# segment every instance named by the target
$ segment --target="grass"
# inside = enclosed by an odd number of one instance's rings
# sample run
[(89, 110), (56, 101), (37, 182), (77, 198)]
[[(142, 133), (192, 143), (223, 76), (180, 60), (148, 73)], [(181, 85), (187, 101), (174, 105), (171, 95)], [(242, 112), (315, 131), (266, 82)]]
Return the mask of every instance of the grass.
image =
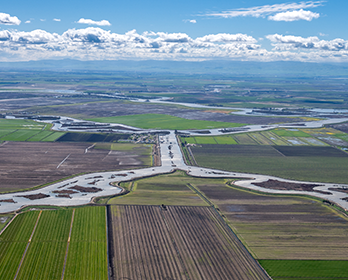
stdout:
[[(248, 149), (243, 152), (241, 145), (239, 151), (228, 151), (223, 147), (216, 148), (208, 152), (204, 147), (192, 147), (191, 149), (197, 162), (200, 166), (236, 172), (261, 174), (281, 177), (283, 178), (307, 181), (335, 183), (347, 183), (346, 172), (346, 167), (348, 164), (348, 157), (332, 157), (328, 156), (324, 157), (318, 156), (283, 156), (270, 151), (268, 155), (263, 152), (259, 154), (259, 149), (253, 150)], [(262, 148), (266, 146), (254, 146)]]
[(97, 143), (94, 148), (97, 149), (113, 150), (122, 151), (127, 151), (135, 149), (137, 149), (145, 147), (146, 151), (147, 150), (151, 148), (151, 145), (147, 144), (142, 144), (124, 143)]
[[(106, 224), (105, 207), (80, 207), (75, 209), (75, 214), (64, 279), (107, 279), (107, 263)], [(72, 215), (72, 208), (68, 210), (47, 210), (42, 213), (20, 270), (17, 279), (61, 279), (69, 234)], [(18, 215), (0, 237), (0, 279), (13, 279), (26, 246), (31, 235), (38, 216), (39, 211), (30, 211)]]
[(1, 138), (1, 141), (25, 141), (30, 138), (34, 136), (40, 132), (36, 130), (29, 130), (21, 129), (23, 130), (18, 130), (13, 132), (13, 133), (6, 135)]
[(140, 114), (138, 115), (134, 115), (114, 117), (94, 118), (89, 120), (100, 122), (113, 123), (117, 123), (124, 124), (140, 128), (149, 129), (170, 129), (174, 130), (199, 129), (215, 128), (232, 127), (236, 127), (246, 125), (244, 124), (221, 122), (209, 121), (191, 120), (168, 115), (156, 114)]
[(199, 180), (188, 176), (183, 172), (177, 171), (174, 173), (165, 175), (161, 175), (134, 181), (133, 190), (131, 193), (123, 196), (111, 198), (108, 202), (108, 204), (119, 204), (126, 205), (124, 204), (147, 205), (158, 205), (162, 204), (171, 205), (204, 206), (208, 205), (203, 200), (187, 186), (187, 184)]
[(348, 279), (348, 261), (341, 261), (333, 260), (335, 261), (319, 260), (259, 260), (260, 264), (264, 267), (267, 272), (274, 280), (293, 279)]
[(7, 228), (0, 237), (0, 279), (14, 279), (17, 270), (21, 259), (27, 245), (29, 239), (32, 232), (38, 216), (39, 212), (37, 211), (33, 211), (18, 215)]
[(107, 247), (105, 207), (86, 207), (82, 208), (77, 208), (75, 211), (74, 221), (72, 230), (65, 274), (64, 279), (79, 279), (83, 280), (94, 279), (108, 279), (107, 271), (108, 267), (107, 260)]
[(61, 210), (59, 211), (43, 211), (39, 220), (38, 224), (27, 252), (20, 270), (17, 279), (31, 279), (35, 278), (42, 279), (59, 279), (62, 273), (67, 243), (70, 227), (70, 223), (72, 214), (72, 210)]
[(64, 134), (66, 134), (62, 132), (55, 132), (49, 131), (52, 125), (48, 124), (43, 124), (29, 120), (11, 119), (0, 119), (0, 142), (7, 141), (43, 141), (48, 142), (54, 141)]
[(15, 215), (11, 214), (0, 214), (0, 232), (3, 229), (12, 218)]
[(284, 137), (312, 137), (309, 134), (302, 131), (298, 129), (286, 129), (279, 128), (272, 130), (272, 132), (279, 136)]
[(23, 129), (40, 130), (44, 128), (46, 124), (42, 124), (31, 120), (21, 119), (0, 119), (0, 130), (13, 129)]
[(296, 146), (300, 145), (311, 146), (327, 146), (329, 145), (315, 137), (331, 136), (330, 137), (334, 136), (343, 140), (348, 141), (348, 134), (337, 133), (331, 129), (283, 129), (279, 128), (270, 131), (266, 131), (223, 136), (183, 137), (181, 141), (186, 141), (186, 143), (195, 144), (215, 144), (246, 145), (263, 145)]

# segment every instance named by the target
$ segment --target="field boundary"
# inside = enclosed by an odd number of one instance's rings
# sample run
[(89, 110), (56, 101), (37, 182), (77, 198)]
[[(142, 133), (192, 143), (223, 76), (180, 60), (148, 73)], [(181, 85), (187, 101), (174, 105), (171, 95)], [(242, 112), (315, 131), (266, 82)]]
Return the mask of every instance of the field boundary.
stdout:
[(69, 234), (68, 238), (66, 251), (64, 261), (62, 273), (62, 275), (61, 279), (63, 280), (64, 278), (65, 271), (66, 265), (69, 249), (70, 242), (72, 230), (74, 219), (75, 212), (75, 208), (74, 207), (72, 214), (71, 222), (70, 227)]
[(12, 222), (19, 214), (17, 212), (11, 219), (0, 232), (0, 237), (1, 235)]
[(26, 255), (28, 249), (31, 243), (32, 238), (34, 234), (40, 218), (42, 213), (42, 209), (39, 213), (39, 214), (34, 227), (30, 237), (28, 241), (27, 245), (23, 254), (19, 265), (17, 271), (15, 275), (14, 280), (16, 280), (17, 277), (20, 271), (21, 267), (22, 264)]

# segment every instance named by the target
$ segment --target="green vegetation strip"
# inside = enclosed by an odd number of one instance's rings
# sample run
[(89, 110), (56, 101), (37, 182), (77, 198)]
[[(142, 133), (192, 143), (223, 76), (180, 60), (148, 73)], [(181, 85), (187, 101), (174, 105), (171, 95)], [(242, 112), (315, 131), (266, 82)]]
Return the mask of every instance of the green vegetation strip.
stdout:
[(33, 212), (24, 213), (17, 216), (0, 236), (0, 279), (14, 279), (16, 272), (18, 268), (29, 239), (34, 227), (38, 217), (39, 213), (38, 211), (31, 211)]
[(78, 208), (75, 210), (74, 223), (72, 229), (66, 267), (64, 277), (64, 279), (84, 280), (95, 279), (108, 279), (107, 270), (108, 272), (107, 255), (107, 247), (106, 226), (105, 207), (99, 206), (101, 207), (90, 207)]
[(18, 275), (17, 279), (58, 279), (61, 277), (70, 226), (70, 223), (72, 214), (72, 210), (61, 210), (59, 211), (43, 211), (26, 255)]
[(348, 279), (348, 261), (344, 261), (334, 260), (330, 261), (322, 260), (259, 260), (259, 262), (264, 268), (267, 272), (274, 280), (297, 279)]
[(345, 153), (330, 147), (308, 147), (274, 146), (276, 147), (261, 145), (254, 146), (250, 145), (202, 145), (202, 147), (190, 147), (193, 154), (198, 165), (211, 168), (237, 172), (262, 174), (297, 180), (334, 183), (347, 183), (346, 174), (346, 167), (348, 164), (348, 158)]
[(111, 123), (118, 123), (146, 129), (170, 129), (174, 130), (177, 129), (179, 130), (194, 129), (221, 128), (226, 127), (238, 127), (246, 124), (219, 122), (211, 121), (191, 120), (168, 115), (156, 114), (140, 114), (138, 115), (123, 116), (117, 117), (112, 117), (94, 118), (89, 120), (100, 122)]
[(108, 202), (108, 204), (153, 205), (159, 205), (163, 204), (168, 205), (179, 205), (202, 206), (208, 205), (194, 192), (187, 186), (194, 178), (187, 176), (184, 172), (178, 171), (169, 175), (158, 176), (137, 180), (134, 182), (133, 189), (129, 194), (122, 196), (111, 198)]

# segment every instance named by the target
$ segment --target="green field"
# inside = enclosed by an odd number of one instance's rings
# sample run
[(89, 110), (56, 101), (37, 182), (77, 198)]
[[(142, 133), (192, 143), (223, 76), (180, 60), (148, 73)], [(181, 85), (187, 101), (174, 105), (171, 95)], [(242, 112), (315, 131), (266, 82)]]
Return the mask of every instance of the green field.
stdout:
[(36, 229), (29, 247), (19, 272), (17, 279), (60, 279), (62, 274), (66, 249), (69, 234), (71, 217), (72, 215), (72, 210), (62, 210), (58, 211), (43, 211), (40, 218)]
[(176, 172), (168, 175), (156, 176), (134, 181), (132, 192), (123, 196), (112, 198), (109, 200), (108, 204), (119, 204), (126, 205), (124, 204), (147, 205), (158, 205), (162, 204), (171, 205), (204, 206), (208, 205), (203, 200), (187, 186), (187, 184), (195, 181), (195, 178), (189, 177), (182, 171), (176, 171)]
[(106, 214), (105, 207), (91, 207), (77, 208), (75, 211), (74, 219), (66, 267), (64, 279), (80, 280), (97, 279), (108, 279), (107, 271), (108, 267), (107, 261)]
[(236, 127), (246, 125), (244, 124), (221, 122), (209, 121), (191, 120), (168, 115), (156, 114), (140, 114), (138, 115), (132, 115), (126, 116), (112, 117), (94, 118), (89, 120), (98, 122), (113, 123), (117, 123), (124, 124), (140, 128), (149, 129), (170, 129), (174, 130), (199, 129), (215, 128), (232, 127)]
[[(342, 156), (334, 154), (331, 156), (328, 152), (327, 147), (307, 147), (310, 148), (317, 148), (317, 155), (307, 154), (302, 148), (307, 148), (302, 146), (298, 147), (299, 153), (286, 156), (273, 147), (284, 147), (295, 148), (295, 152), (297, 147), (285, 146), (264, 146), (260, 145), (256, 146), (242, 145), (203, 145), (200, 147), (191, 147), (192, 152), (198, 165), (206, 167), (235, 172), (252, 173), (270, 175), (290, 179), (319, 182), (343, 183), (347, 183), (347, 179), (346, 175), (348, 163), (348, 156), (342, 151)], [(334, 152), (339, 151), (331, 148)]]
[(259, 262), (264, 268), (271, 277), (275, 280), (305, 279), (348, 279), (348, 261), (337, 261), (339, 260), (332, 261), (310, 260), (259, 260)]
[(10, 119), (0, 119), (0, 142), (7, 141), (38, 141), (36, 142), (42, 141), (49, 142), (54, 141), (66, 133), (63, 132), (56, 132), (50, 131), (51, 125), (49, 124), (44, 124), (36, 122), (30, 120)]
[(23, 119), (0, 119), (0, 130), (9, 129), (24, 129), (37, 130), (41, 130), (45, 128), (46, 126), (46, 124), (36, 122), (31, 120)]
[(0, 279), (13, 279), (16, 273), (29, 239), (31, 235), (39, 213), (38, 211), (33, 211), (25, 213), (19, 215), (15, 218), (7, 229), (1, 234), (0, 239)]
[(329, 136), (334, 139), (340, 139), (348, 142), (348, 135), (341, 132), (338, 132), (333, 129), (326, 128), (316, 129), (287, 129), (279, 128), (274, 130), (249, 133), (245, 133), (222, 136), (209, 136), (181, 137), (181, 141), (191, 144), (212, 144), (257, 145), (276, 145), (285, 146), (283, 145), (292, 146), (326, 146), (330, 145), (318, 138)]
[[(13, 279), (17, 271), (25, 249), (28, 244), (29, 246), (18, 274), (17, 279), (61, 279), (63, 270), (70, 229), (73, 210), (46, 210), (42, 212), (33, 236), (29, 244), (28, 242), (33, 230), (39, 214), (39, 211), (31, 211), (18, 215), (0, 237), (0, 279)], [(107, 279), (107, 263), (106, 224), (105, 207), (84, 207), (75, 209), (74, 221), (72, 229), (69, 249), (68, 253), (64, 279)]]

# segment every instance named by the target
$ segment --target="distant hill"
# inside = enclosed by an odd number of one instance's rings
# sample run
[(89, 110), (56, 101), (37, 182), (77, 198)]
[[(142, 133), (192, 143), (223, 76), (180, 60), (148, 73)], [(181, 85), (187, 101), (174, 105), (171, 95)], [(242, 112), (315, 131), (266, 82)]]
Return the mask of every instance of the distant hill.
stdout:
[(220, 74), (269, 76), (267, 75), (278, 76), (340, 76), (344, 77), (348, 76), (348, 63), (319, 63), (297, 62), (260, 62), (238, 61), (215, 60), (198, 62), (176, 61), (140, 60), (142, 61), (128, 60), (100, 61), (83, 61), (67, 59), (61, 60), (48, 60), (21, 62), (0, 62), (0, 71), (7, 71), (11, 70), (22, 71), (29, 71), (33, 70), (38, 71), (42, 70), (47, 71), (123, 71), (146, 72), (161, 72), (191, 74)]

